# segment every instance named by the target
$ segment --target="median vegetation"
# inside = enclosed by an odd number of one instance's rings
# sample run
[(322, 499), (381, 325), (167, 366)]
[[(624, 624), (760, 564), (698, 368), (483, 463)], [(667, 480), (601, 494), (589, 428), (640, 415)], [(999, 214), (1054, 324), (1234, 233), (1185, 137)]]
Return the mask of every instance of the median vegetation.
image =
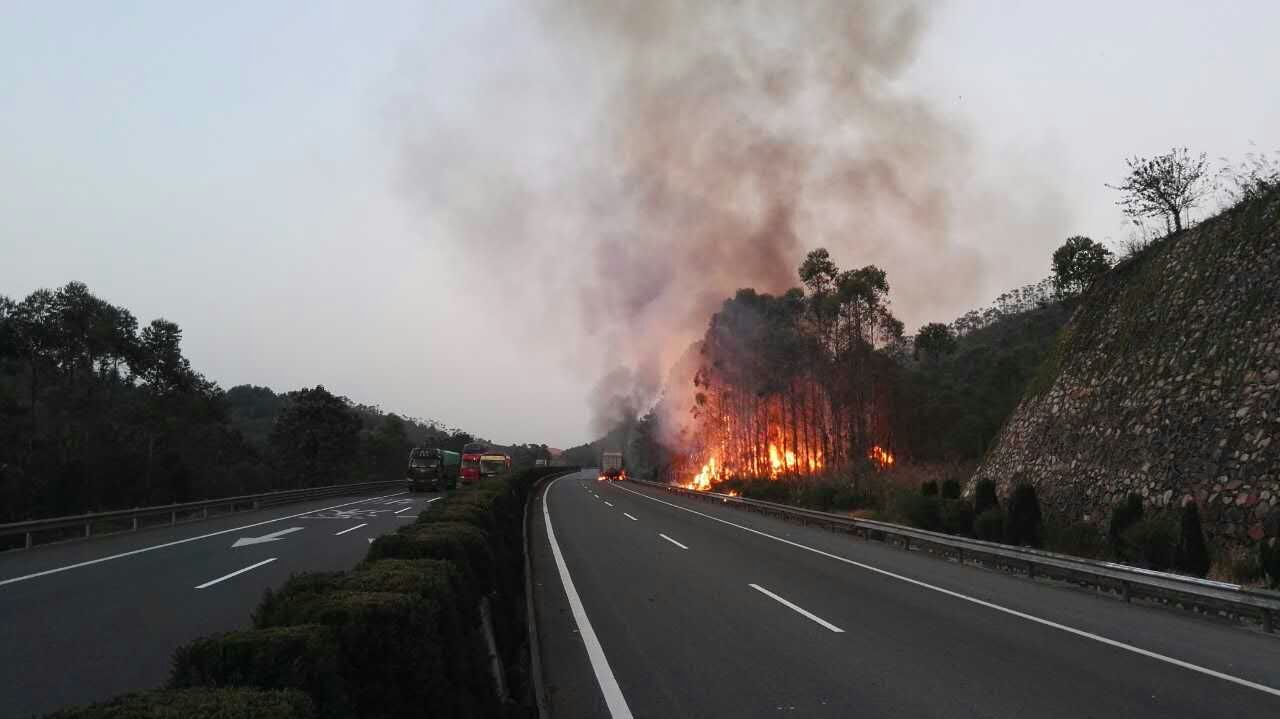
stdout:
[(268, 592), (254, 613), (251, 628), (198, 639), (176, 650), (170, 687), (56, 715), (84, 719), (198, 716), (241, 717), (389, 718), (430, 716), (477, 717), (535, 715), (529, 674), (523, 556), (523, 508), (537, 480), (564, 469), (539, 467), (456, 490), (421, 514), (414, 523), (372, 542), (365, 560), (351, 571), (296, 574), (280, 589)]

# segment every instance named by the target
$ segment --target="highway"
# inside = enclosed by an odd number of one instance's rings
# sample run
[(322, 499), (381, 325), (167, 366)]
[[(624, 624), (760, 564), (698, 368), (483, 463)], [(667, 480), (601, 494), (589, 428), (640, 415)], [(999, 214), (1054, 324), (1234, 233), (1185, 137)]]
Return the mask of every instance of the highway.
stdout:
[(1134, 717), (1280, 717), (1280, 638), (1174, 610), (1125, 603), (1082, 589), (978, 568), (627, 483), (597, 482), (589, 471), (553, 481), (539, 493), (530, 511), (533, 594), (544, 692), (551, 717)]
[(280, 586), (294, 572), (349, 569), (363, 558), (372, 539), (403, 525), (428, 509), (440, 495), (385, 490), (383, 494), (325, 498), (159, 529), (115, 535), (0, 554), (0, 717), (27, 717), (69, 706), (105, 699), (123, 692), (157, 687), (168, 679), (172, 651), (182, 643), (210, 633), (248, 627), (251, 613), (266, 589)]

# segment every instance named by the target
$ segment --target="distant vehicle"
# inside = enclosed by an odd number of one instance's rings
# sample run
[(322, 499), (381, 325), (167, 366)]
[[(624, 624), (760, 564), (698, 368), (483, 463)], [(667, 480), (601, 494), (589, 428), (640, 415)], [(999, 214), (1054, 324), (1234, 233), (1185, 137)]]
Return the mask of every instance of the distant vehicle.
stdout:
[(456, 488), (459, 476), (460, 460), (460, 453), (434, 448), (415, 448), (410, 451), (406, 480), (411, 492)]
[(463, 483), (471, 483), (479, 480), (480, 476), (480, 459), (482, 455), (482, 451), (471, 452), (466, 450), (472, 447), (469, 444), (461, 455), (460, 479)]
[(626, 474), (623, 463), (623, 456), (621, 451), (606, 451), (601, 453), (600, 473), (598, 480), (602, 481), (607, 480), (626, 480)]
[(480, 442), (474, 442), (465, 444), (462, 450), (462, 454), (482, 454), (490, 451), (490, 447), (486, 443)]
[(504, 475), (509, 473), (511, 468), (511, 458), (504, 454), (484, 454), (480, 456), (480, 464), (479, 468), (481, 477), (487, 477)]
[(535, 459), (535, 466), (539, 467), (548, 466), (548, 460), (544, 459)]

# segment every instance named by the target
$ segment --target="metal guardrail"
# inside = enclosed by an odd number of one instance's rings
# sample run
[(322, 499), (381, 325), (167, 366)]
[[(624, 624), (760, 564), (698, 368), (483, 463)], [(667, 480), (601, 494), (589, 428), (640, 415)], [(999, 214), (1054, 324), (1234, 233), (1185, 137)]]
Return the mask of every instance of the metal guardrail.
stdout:
[(82, 528), (82, 533), (75, 537), (59, 536), (58, 540), (95, 536), (94, 525), (128, 523), (122, 528), (117, 528), (106, 533), (110, 534), (125, 531), (137, 531), (140, 527), (140, 519), (168, 516), (168, 522), (148, 524), (144, 526), (174, 526), (180, 523), (209, 518), (211, 509), (226, 508), (219, 516), (237, 511), (249, 511), (277, 505), (333, 496), (357, 494), (406, 485), (403, 479), (388, 481), (357, 483), (291, 490), (140, 508), (118, 510), (0, 524), (0, 538), (15, 535), (25, 535), (24, 548), (32, 548), (40, 534), (62, 529)]
[(1126, 602), (1141, 597), (1170, 601), (1257, 618), (1265, 632), (1272, 632), (1280, 615), (1280, 593), (1228, 583), (1156, 571), (1029, 548), (1013, 546), (919, 529), (911, 527), (725, 494), (692, 490), (672, 485), (639, 480), (631, 481), (675, 493), (717, 502), (861, 535), (865, 538), (896, 539), (909, 551), (913, 542), (942, 550), (944, 554), (953, 554), (962, 565), (969, 558), (1026, 571), (1029, 577), (1043, 576), (1083, 582), (1117, 591)]

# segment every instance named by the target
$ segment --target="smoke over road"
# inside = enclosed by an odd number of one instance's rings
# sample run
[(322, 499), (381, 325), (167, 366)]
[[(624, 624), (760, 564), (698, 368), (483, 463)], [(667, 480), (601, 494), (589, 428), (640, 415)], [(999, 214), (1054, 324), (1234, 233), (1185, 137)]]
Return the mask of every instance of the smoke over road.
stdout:
[[(498, 276), (513, 277), (538, 272), (545, 281), (509, 299), (529, 321), (575, 339), (573, 359), (600, 380), (592, 408), (600, 430), (621, 413), (643, 409), (654, 397), (666, 373), (724, 299), (743, 286), (775, 293), (797, 284), (796, 268), (807, 250), (825, 245), (844, 268), (876, 263), (888, 270), (896, 312), (912, 327), (972, 302), (983, 271), (978, 256), (955, 242), (957, 209), (973, 174), (966, 136), (922, 99), (907, 95), (897, 84), (925, 36), (928, 8), (896, 0), (812, 0), (796, 3), (761, 0), (549, 0), (505, 13), (492, 28), (529, 27), (506, 35), (507, 45), (478, 51), (464, 87), (440, 96), (428, 92), (405, 131), (406, 192), (443, 239), (474, 260), (500, 258)], [(468, 42), (486, 43), (492, 35), (481, 31)]]

